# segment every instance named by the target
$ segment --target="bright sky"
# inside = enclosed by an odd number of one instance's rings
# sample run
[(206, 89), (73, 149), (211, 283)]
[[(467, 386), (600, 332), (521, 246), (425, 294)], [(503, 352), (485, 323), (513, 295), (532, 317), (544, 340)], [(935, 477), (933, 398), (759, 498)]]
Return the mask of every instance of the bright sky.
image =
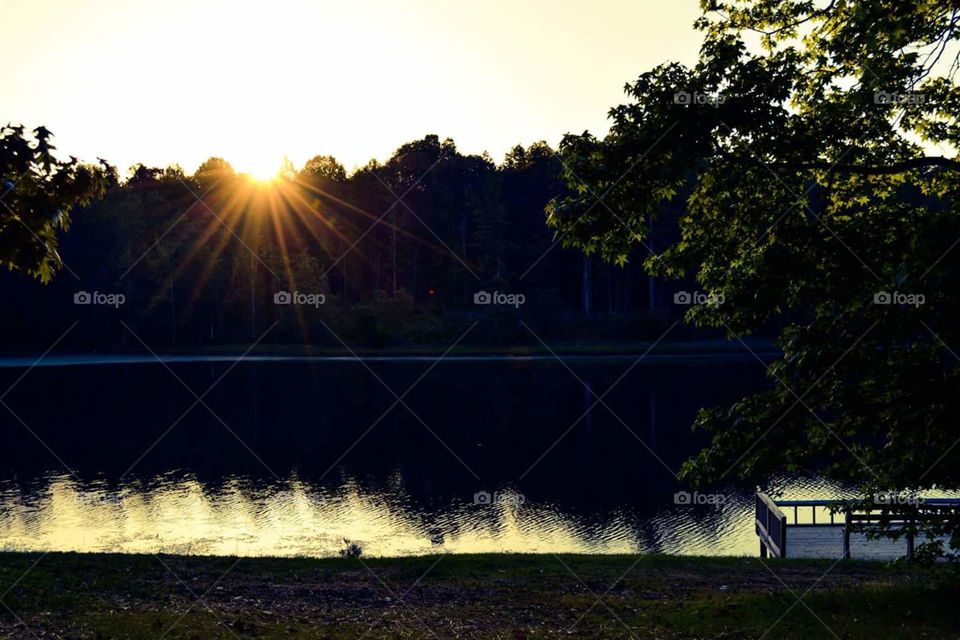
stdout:
[(375, 157), (383, 161), (401, 144), (431, 133), (453, 138), (463, 153), (488, 152), (498, 161), (512, 145), (544, 139), (555, 146), (565, 132), (607, 131), (606, 110), (623, 101), (622, 85), (668, 59), (693, 63), (701, 36), (690, 28), (699, 11), (697, 0), (491, 0), (480, 2), (429, 0), (272, 0), (265, 2), (206, 0), (3, 0), (0, 27), (0, 60), (4, 61), (0, 106), (0, 119), (33, 127), (41, 123), (52, 130), (59, 150), (89, 161), (102, 156), (124, 170), (135, 162), (161, 166), (177, 162), (190, 172), (207, 156), (222, 155), (241, 171), (270, 172), (287, 156), (298, 166), (315, 154), (335, 155), (349, 170)]

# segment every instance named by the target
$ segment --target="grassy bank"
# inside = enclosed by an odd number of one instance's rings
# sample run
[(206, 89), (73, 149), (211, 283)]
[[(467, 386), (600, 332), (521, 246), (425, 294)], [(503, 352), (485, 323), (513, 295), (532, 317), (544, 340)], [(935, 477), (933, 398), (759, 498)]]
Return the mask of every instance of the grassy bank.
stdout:
[(960, 588), (951, 567), (890, 566), (874, 563), (811, 561), (766, 561), (753, 558), (692, 558), (661, 556), (471, 555), (389, 559), (251, 559), (124, 555), (0, 553), (0, 583), (4, 592), (0, 636), (19, 638), (409, 638), (457, 638), (508, 639), (578, 637), (589, 638), (825, 638), (956, 638), (960, 631)]

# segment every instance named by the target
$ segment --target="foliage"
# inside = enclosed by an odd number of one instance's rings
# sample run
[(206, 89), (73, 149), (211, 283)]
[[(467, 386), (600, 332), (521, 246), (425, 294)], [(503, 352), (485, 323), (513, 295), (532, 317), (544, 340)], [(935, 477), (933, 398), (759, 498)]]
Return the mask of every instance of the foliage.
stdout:
[(57, 231), (69, 229), (73, 208), (85, 205), (102, 192), (114, 172), (105, 162), (101, 168), (82, 164), (72, 157), (65, 161), (55, 157), (51, 131), (41, 126), (34, 130), (32, 139), (25, 135), (23, 126), (7, 126), (0, 128), (0, 238), (0, 262), (6, 269), (23, 271), (45, 283), (50, 281), (62, 264), (58, 249)]
[(341, 183), (346, 181), (347, 177), (344, 167), (334, 158), (330, 156), (317, 155), (306, 162), (300, 172), (302, 177), (316, 177), (335, 182)]
[[(209, 158), (190, 176), (177, 166), (161, 168), (135, 164), (124, 181), (113, 172), (103, 198), (86, 207), (60, 241), (63, 260), (71, 272), (44, 288), (32, 286), (16, 275), (0, 275), (8, 300), (31, 313), (0, 315), (0, 345), (19, 348), (47, 348), (50, 333), (59, 333), (63, 302), (79, 290), (122, 293), (127, 301), (117, 310), (93, 306), (78, 310), (98, 320), (80, 324), (62, 346), (72, 348), (139, 347), (133, 336), (117, 322), (121, 319), (154, 348), (250, 343), (265, 334), (268, 342), (339, 346), (327, 326), (355, 346), (390, 347), (421, 345), (449, 346), (482, 315), (491, 321), (467, 337), (478, 344), (515, 344), (535, 341), (512, 311), (476, 307), (472, 295), (479, 290), (521, 292), (528, 297), (523, 316), (545, 340), (578, 338), (570, 332), (580, 326), (563, 319), (580, 307), (582, 270), (579, 252), (554, 247), (554, 233), (544, 224), (543, 203), (566, 192), (554, 150), (542, 142), (512, 149), (499, 167), (486, 156), (462, 154), (454, 142), (431, 135), (402, 145), (384, 163), (373, 161), (349, 175), (335, 158), (315, 155), (299, 170), (288, 169), (272, 181), (258, 182), (237, 171), (223, 158)], [(605, 339), (642, 337), (626, 331), (627, 316), (650, 315), (639, 263), (626, 268), (595, 266), (595, 305), (610, 312), (590, 319), (590, 329)], [(327, 303), (321, 306), (276, 306), (272, 296), (280, 291), (324, 294)]]
[[(718, 481), (734, 471), (744, 478), (763, 481), (784, 470), (815, 469), (861, 485), (864, 490), (960, 488), (960, 388), (957, 365), (960, 346), (960, 304), (955, 285), (960, 269), (957, 160), (951, 155), (960, 141), (960, 95), (955, 80), (960, 5), (955, 2), (757, 0), (730, 2), (702, 1), (703, 14), (697, 23), (705, 38), (698, 63), (692, 69), (672, 62), (645, 73), (625, 88), (630, 101), (611, 110), (612, 127), (603, 140), (586, 133), (565, 138), (560, 148), (568, 182), (578, 193), (549, 205), (550, 224), (572, 245), (619, 263), (648, 236), (648, 222), (668, 206), (683, 206), (678, 241), (645, 261), (650, 273), (674, 277), (694, 274), (700, 289), (724, 303), (691, 306), (686, 318), (699, 325), (725, 328), (731, 339), (777, 324), (784, 356), (769, 367), (772, 388), (727, 408), (702, 411), (695, 426), (713, 431), (713, 444), (684, 466), (683, 475), (692, 482)], [(598, 207), (594, 194), (606, 196)]]

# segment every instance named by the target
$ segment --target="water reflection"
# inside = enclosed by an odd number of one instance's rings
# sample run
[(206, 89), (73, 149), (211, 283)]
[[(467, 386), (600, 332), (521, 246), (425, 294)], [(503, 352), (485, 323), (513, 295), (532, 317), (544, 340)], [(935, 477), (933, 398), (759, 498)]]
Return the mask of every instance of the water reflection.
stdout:
[[(681, 488), (673, 473), (706, 439), (688, 428), (699, 408), (728, 402), (765, 385), (762, 366), (750, 359), (645, 363), (632, 369), (632, 359), (577, 360), (570, 363), (577, 376), (555, 361), (514, 359), (441, 362), (404, 398), (408, 408), (397, 406), (380, 381), (401, 392), (416, 382), (429, 365), (416, 360), (373, 362), (379, 380), (359, 364), (347, 362), (258, 362), (231, 365), (220, 361), (171, 363), (176, 378), (163, 365), (128, 364), (37, 367), (22, 378), (22, 367), (0, 368), (0, 388), (18, 382), (7, 400), (24, 424), (0, 411), (0, 547), (9, 549), (328, 556), (356, 541), (370, 555), (503, 551), (538, 552), (756, 554), (750, 489), (723, 486), (721, 505), (675, 505), (673, 495)], [(785, 478), (799, 496), (833, 495), (837, 488)], [(199, 408), (183, 384), (200, 394), (227, 372)], [(494, 504), (474, 504), (474, 495), (481, 491), (501, 493)], [(57, 390), (58, 402), (48, 402), (51, 388)], [(595, 406), (595, 394), (604, 394), (604, 405)]]
[[(70, 476), (57, 474), (26, 488), (11, 479), (0, 484), (0, 546), (6, 550), (77, 551), (229, 555), (332, 556), (351, 542), (359, 543), (368, 555), (405, 555), (443, 552), (570, 552), (615, 553), (660, 552), (682, 554), (738, 555), (755, 553), (756, 542), (752, 521), (752, 497), (744, 492), (725, 493), (721, 506), (664, 507), (651, 515), (627, 507), (603, 513), (572, 513), (555, 504), (536, 504), (507, 489), (494, 504), (475, 504), (470, 497), (425, 509), (395, 485), (389, 494), (370, 493), (350, 479), (334, 491), (315, 487), (295, 477), (281, 483), (265, 484), (234, 476), (211, 488), (191, 476), (170, 474), (148, 483), (128, 483), (112, 490), (105, 482), (82, 484)], [(838, 495), (840, 489), (820, 483), (794, 483), (792, 494)]]

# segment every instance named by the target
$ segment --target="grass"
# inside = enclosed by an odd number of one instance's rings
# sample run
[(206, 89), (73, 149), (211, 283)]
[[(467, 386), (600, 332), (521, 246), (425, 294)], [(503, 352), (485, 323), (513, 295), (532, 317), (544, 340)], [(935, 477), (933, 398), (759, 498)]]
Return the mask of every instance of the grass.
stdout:
[(226, 558), (140, 555), (1, 553), (0, 586), (4, 608), (0, 608), (0, 636), (19, 638), (311, 638), (435, 638), (522, 639), (571, 637), (594, 638), (829, 638), (956, 638), (960, 633), (960, 585), (953, 566), (926, 567), (879, 563), (783, 560), (762, 562), (756, 558), (706, 558), (666, 556), (512, 555), (503, 554), (453, 555), (387, 559), (314, 559)]

